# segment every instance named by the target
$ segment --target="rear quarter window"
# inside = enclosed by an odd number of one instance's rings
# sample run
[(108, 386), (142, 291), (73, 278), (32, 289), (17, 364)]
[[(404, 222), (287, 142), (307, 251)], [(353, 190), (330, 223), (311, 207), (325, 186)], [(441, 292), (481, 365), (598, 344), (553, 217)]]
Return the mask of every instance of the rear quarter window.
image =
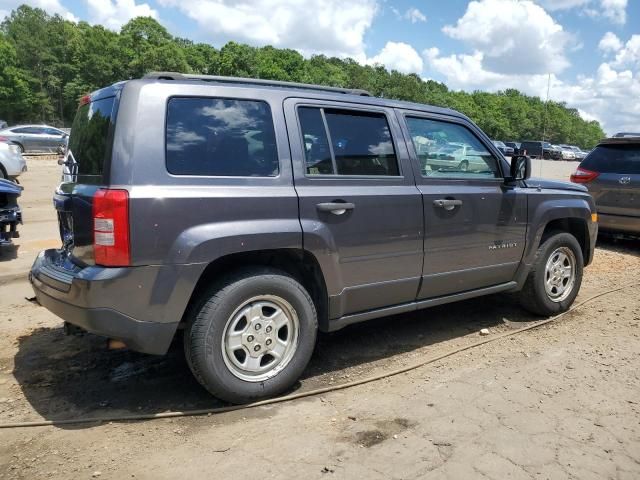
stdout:
[(166, 135), (166, 168), (173, 175), (272, 177), (279, 174), (279, 165), (273, 121), (270, 107), (266, 102), (254, 100), (217, 98), (188, 98), (176, 97), (169, 100), (167, 110)]
[(583, 161), (581, 165), (585, 169), (601, 173), (634, 174), (640, 174), (640, 144), (623, 144), (619, 145), (601, 145), (596, 147)]
[(116, 97), (107, 97), (92, 102), (79, 107), (73, 122), (68, 144), (69, 154), (77, 166), (78, 180), (87, 181), (101, 181), (106, 161), (110, 153), (110, 130)]

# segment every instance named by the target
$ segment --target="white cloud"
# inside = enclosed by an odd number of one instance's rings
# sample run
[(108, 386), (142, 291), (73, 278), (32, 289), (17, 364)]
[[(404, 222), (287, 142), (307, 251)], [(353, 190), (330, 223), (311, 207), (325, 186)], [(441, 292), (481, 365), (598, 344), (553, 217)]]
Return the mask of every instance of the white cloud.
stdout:
[[(565, 102), (570, 107), (578, 109), (586, 120), (599, 120), (606, 132), (610, 134), (620, 131), (637, 129), (640, 122), (640, 70), (617, 69), (608, 63), (602, 63), (593, 76), (580, 76), (572, 83), (561, 80), (553, 73), (550, 77), (550, 98), (556, 101)], [(493, 72), (484, 68), (483, 53), (479, 52), (469, 55), (459, 55), (441, 56), (437, 48), (424, 50), (423, 54), (427, 60), (427, 72), (431, 71), (443, 76), (447, 85), (452, 89), (497, 91), (509, 88), (515, 88), (530, 95), (546, 98), (548, 76), (544, 74), (530, 75), (516, 75)]]
[(11, 11), (19, 7), (20, 5), (25, 4), (35, 8), (40, 8), (51, 14), (58, 14), (67, 20), (77, 22), (78, 18), (74, 15), (65, 7), (60, 2), (60, 0), (0, 0), (0, 21), (5, 17), (9, 15)]
[(269, 44), (278, 47), (294, 48), (304, 54), (313, 53), (321, 53), (340, 56), (351, 56), (360, 60), (364, 59), (364, 36), (371, 24), (377, 9), (376, 0), (352, 0), (348, 2), (341, 0), (159, 0), (160, 5), (178, 8), (185, 14), (196, 21), (200, 27), (208, 33), (211, 40), (225, 43), (230, 39), (261, 46)]
[(598, 48), (606, 53), (615, 52), (619, 51), (622, 47), (622, 43), (618, 36), (611, 32), (607, 32), (602, 38), (599, 43)]
[(565, 10), (573, 8), (586, 6), (592, 0), (538, 0), (538, 3), (548, 10), (552, 11), (561, 10)]
[(616, 68), (637, 67), (640, 72), (640, 34), (633, 34), (623, 47), (622, 44), (612, 64)]
[(576, 8), (580, 8), (581, 12), (587, 15), (595, 18), (602, 17), (616, 24), (622, 24), (626, 23), (626, 11), (628, 0), (535, 0), (542, 6), (550, 11), (565, 10)]
[(601, 0), (600, 3), (602, 11), (602, 15), (610, 20), (614, 23), (621, 24), (626, 24), (626, 14), (627, 0)]
[(470, 2), (465, 13), (454, 26), (445, 26), (443, 32), (449, 36), (463, 41), (482, 54), (482, 61), (485, 68), (498, 73), (534, 74), (551, 72), (558, 73), (565, 69), (569, 64), (564, 51), (573, 43), (572, 38), (543, 8), (529, 0), (479, 0)]
[(135, 0), (86, 0), (89, 16), (89, 21), (94, 24), (99, 24), (114, 30), (118, 30), (126, 23), (133, 18), (138, 17), (150, 17), (158, 19), (158, 12), (146, 3), (136, 4)]
[(375, 56), (369, 59), (366, 63), (373, 64), (381, 64), (391, 70), (396, 70), (402, 73), (421, 73), (424, 65), (422, 58), (414, 48), (407, 44), (402, 42), (387, 42), (383, 49)]
[(406, 12), (405, 11), (404, 18), (410, 21), (415, 24), (415, 23), (420, 22), (425, 22), (427, 21), (427, 17), (418, 9), (414, 7), (410, 7)]

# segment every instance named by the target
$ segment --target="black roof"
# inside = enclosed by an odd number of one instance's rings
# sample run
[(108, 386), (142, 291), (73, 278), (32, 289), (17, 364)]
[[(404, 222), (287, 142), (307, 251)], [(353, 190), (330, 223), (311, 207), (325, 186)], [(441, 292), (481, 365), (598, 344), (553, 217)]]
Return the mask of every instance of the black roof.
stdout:
[(634, 137), (630, 136), (626, 137), (614, 137), (602, 139), (598, 144), (599, 145), (627, 144), (640, 144), (640, 135)]

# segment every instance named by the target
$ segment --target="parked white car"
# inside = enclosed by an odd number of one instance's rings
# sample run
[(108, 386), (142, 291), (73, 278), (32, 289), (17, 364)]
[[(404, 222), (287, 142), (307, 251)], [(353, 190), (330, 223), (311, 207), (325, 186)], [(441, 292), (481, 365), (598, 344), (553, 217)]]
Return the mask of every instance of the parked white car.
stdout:
[(27, 170), (27, 164), (21, 153), (19, 148), (15, 145), (4, 142), (0, 142), (0, 179), (9, 179), (15, 181), (17, 177)]
[(562, 158), (564, 160), (575, 160), (576, 156), (576, 155), (572, 148), (567, 146), (561, 146)]

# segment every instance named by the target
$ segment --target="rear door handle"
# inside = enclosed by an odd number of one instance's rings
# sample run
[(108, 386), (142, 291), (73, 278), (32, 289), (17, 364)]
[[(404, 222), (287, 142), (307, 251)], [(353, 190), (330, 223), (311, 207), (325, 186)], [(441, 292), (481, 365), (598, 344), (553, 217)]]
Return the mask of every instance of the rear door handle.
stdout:
[(322, 212), (329, 212), (335, 215), (340, 215), (344, 214), (348, 210), (352, 210), (356, 207), (354, 203), (342, 202), (329, 202), (325, 203), (321, 203), (317, 204), (317, 209)]
[(448, 211), (450, 211), (463, 204), (462, 200), (446, 199), (436, 199), (438, 200), (434, 200), (433, 205), (436, 207), (443, 208)]

